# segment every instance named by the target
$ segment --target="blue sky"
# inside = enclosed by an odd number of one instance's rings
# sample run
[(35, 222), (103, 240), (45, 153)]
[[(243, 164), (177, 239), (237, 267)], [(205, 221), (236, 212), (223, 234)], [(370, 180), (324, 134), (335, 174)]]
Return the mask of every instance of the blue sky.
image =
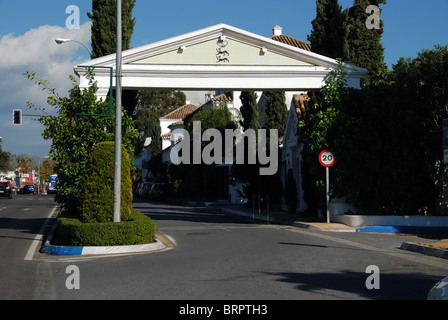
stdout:
[[(45, 105), (46, 95), (34, 86), (23, 74), (27, 70), (37, 71), (64, 95), (70, 87), (68, 77), (74, 65), (87, 59), (88, 51), (74, 43), (58, 45), (53, 42), (54, 38), (61, 37), (76, 39), (88, 44), (90, 40), (89, 22), (86, 12), (91, 11), (91, 0), (44, 0), (40, 1), (22, 0), (18, 1), (0, 0), (0, 135), (3, 139), (3, 150), (16, 154), (27, 153), (43, 157), (48, 154), (50, 142), (42, 139), (40, 135), (43, 128), (37, 123), (26, 117), (24, 127), (15, 127), (11, 125), (12, 109), (19, 108), (26, 109), (26, 101), (33, 101)], [(284, 34), (306, 41), (311, 31), (311, 22), (315, 17), (315, 0), (231, 0), (213, 1), (197, 0), (191, 1), (167, 0), (163, 1), (137, 0), (134, 15), (137, 20), (131, 45), (135, 47), (172, 37), (220, 23), (225, 23), (264, 36), (271, 36), (273, 26), (281, 25)], [(437, 44), (448, 45), (448, 0), (429, 0), (425, 2), (414, 0), (389, 0), (387, 5), (383, 6), (382, 18), (385, 24), (385, 31), (382, 41), (385, 48), (385, 60), (390, 67), (401, 57), (415, 57), (422, 49), (431, 49)], [(69, 15), (65, 12), (68, 5), (77, 5), (81, 13), (80, 29), (68, 31), (65, 27), (66, 20)], [(351, 6), (354, 0), (340, 0), (340, 4), (345, 8)]]

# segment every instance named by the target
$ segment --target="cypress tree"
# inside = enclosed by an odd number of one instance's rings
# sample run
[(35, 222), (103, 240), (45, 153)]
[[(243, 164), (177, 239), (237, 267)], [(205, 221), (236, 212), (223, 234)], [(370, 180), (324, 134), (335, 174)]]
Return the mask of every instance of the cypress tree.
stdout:
[[(91, 35), (92, 58), (96, 58), (115, 53), (116, 51), (116, 0), (92, 0), (92, 13), (87, 13), (87, 16), (92, 20)], [(132, 11), (135, 5), (136, 0), (122, 0), (122, 26), (123, 30), (122, 43), (122, 49), (125, 50), (130, 49), (130, 44), (135, 24), (135, 18), (132, 18)]]
[(312, 22), (313, 29), (311, 35), (308, 36), (308, 40), (311, 44), (312, 51), (319, 54), (336, 59), (339, 58), (346, 60), (348, 54), (347, 41), (347, 29), (345, 23), (345, 18), (342, 9), (337, 0), (316, 0), (316, 5), (317, 13), (316, 17)]
[(386, 65), (384, 62), (384, 49), (381, 43), (381, 38), (384, 31), (384, 24), (381, 19), (379, 29), (367, 29), (366, 22), (369, 16), (366, 12), (367, 7), (371, 5), (379, 6), (381, 4), (386, 4), (387, 0), (355, 0), (351, 8), (344, 11), (347, 23), (347, 41), (349, 50), (347, 62), (360, 67), (368, 69), (368, 74), (362, 80), (362, 85), (366, 86), (375, 81), (386, 69)]
[(243, 119), (241, 122), (242, 127), (246, 130), (250, 128), (257, 130), (260, 128), (259, 123), (259, 117), (257, 99), (257, 94), (252, 91), (243, 91), (240, 96), (240, 98), (242, 105), (240, 109)]
[(285, 130), (288, 111), (285, 101), (285, 91), (268, 91), (263, 93), (267, 97), (267, 102), (265, 107), (266, 117), (265, 125), (265, 129), (278, 129), (278, 133), (279, 137), (283, 136)]

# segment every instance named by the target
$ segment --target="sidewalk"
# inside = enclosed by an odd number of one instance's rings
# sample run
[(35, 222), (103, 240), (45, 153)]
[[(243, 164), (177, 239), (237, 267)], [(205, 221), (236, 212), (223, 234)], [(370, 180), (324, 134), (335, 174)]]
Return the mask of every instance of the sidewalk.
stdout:
[(283, 211), (274, 211), (260, 210), (256, 209), (254, 210), (240, 206), (236, 206), (232, 207), (221, 207), (221, 211), (232, 215), (236, 215), (262, 222), (296, 226), (300, 228), (309, 229), (338, 232), (357, 232), (357, 228), (352, 227), (339, 223), (327, 223), (324, 221), (319, 221), (318, 218), (307, 218), (289, 214)]
[[(258, 221), (274, 223), (295, 226), (300, 228), (311, 229), (334, 232), (351, 232), (374, 233), (417, 233), (423, 230), (431, 234), (431, 228), (417, 228), (394, 226), (385, 226), (353, 227), (338, 223), (328, 223), (316, 220), (318, 218), (304, 218), (292, 215), (285, 212), (272, 212), (253, 210), (239, 206), (234, 208), (222, 207), (220, 210), (228, 214), (241, 216)], [(439, 258), (448, 259), (448, 240), (444, 239), (439, 241), (427, 242), (403, 242), (400, 249), (419, 253)]]

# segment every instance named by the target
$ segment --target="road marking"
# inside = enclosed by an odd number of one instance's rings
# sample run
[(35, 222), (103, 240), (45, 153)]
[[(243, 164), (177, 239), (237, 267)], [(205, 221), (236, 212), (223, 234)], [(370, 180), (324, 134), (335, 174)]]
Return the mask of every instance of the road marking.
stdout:
[(58, 208), (58, 206), (55, 206), (49, 215), (46, 219), (38, 233), (32, 243), (24, 259), (25, 261), (29, 261), (33, 260), (33, 257), (38, 245), (40, 244), (43, 239), (44, 235), (44, 231), (50, 219)]

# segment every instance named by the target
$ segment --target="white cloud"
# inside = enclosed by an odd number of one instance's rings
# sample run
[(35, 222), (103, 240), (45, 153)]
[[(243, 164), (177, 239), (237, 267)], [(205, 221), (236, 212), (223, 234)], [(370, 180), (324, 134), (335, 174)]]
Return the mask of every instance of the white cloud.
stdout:
[[(32, 82), (23, 74), (27, 71), (33, 71), (49, 82), (51, 86), (57, 89), (59, 95), (66, 96), (72, 85), (68, 76), (73, 73), (73, 66), (90, 58), (87, 49), (75, 42), (58, 45), (55, 41), (56, 38), (66, 38), (76, 40), (86, 44), (90, 43), (90, 35), (91, 21), (85, 23), (78, 29), (69, 30), (63, 27), (46, 25), (27, 31), (24, 35), (7, 34), (0, 38), (0, 134), (3, 138), (3, 150), (18, 154), (27, 152), (24, 148), (24, 134), (26, 131), (27, 140), (32, 137), (36, 144), (44, 139), (40, 138), (42, 127), (24, 118), (24, 125), (20, 127), (13, 127), (8, 124), (12, 119), (12, 110), (16, 108), (23, 109), (24, 113), (36, 113), (36, 111), (26, 108), (26, 102), (31, 101), (45, 107), (46, 103), (47, 93)], [(44, 157), (49, 148), (42, 151)]]

